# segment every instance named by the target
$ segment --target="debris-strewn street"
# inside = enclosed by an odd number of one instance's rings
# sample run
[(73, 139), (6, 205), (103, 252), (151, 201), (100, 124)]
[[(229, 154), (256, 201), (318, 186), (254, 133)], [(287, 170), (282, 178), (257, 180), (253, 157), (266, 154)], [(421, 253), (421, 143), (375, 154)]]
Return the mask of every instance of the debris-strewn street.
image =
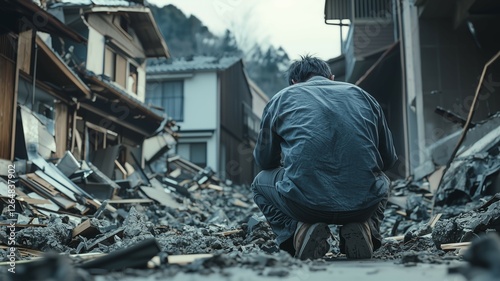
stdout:
[[(500, 4), (494, 0), (323, 0), (263, 0), (245, 1), (221, 0), (103, 0), (0, 0), (0, 281), (49, 281), (238, 280), (433, 280), (479, 281), (500, 280), (500, 94)], [(340, 192), (301, 198), (313, 207), (294, 201), (300, 209), (348, 217), (344, 225), (355, 225), (349, 233), (338, 225), (300, 219), (293, 218), (293, 236), (281, 244), (314, 259), (296, 258), (279, 247), (267, 218), (279, 209), (268, 202), (255, 204), (252, 183), (261, 170), (288, 169), (294, 163), (307, 180), (302, 189), (288, 177), (289, 186), (297, 185), (293, 197), (314, 186), (313, 179), (325, 190), (345, 192), (335, 204), (345, 206), (325, 210)], [(339, 87), (335, 98), (352, 90), (362, 98), (345, 104), (319, 91), (303, 91), (321, 98), (304, 110), (308, 97), (298, 100), (272, 99), (292, 88), (296, 89), (315, 77), (330, 88)], [(306, 79), (294, 79), (287, 68), (299, 60), (321, 61), (325, 73), (307, 72)], [(374, 241), (380, 245), (370, 216), (382, 211), (389, 181), (389, 195), (381, 226), (382, 246), (373, 252)], [(311, 113), (325, 112), (331, 122), (313, 117), (276, 132), (280, 124)], [(284, 156), (285, 131), (301, 145), (287, 147), (289, 155)], [(296, 164), (290, 155), (305, 156), (308, 148), (325, 158), (305, 157)], [(294, 48), (277, 44), (283, 34), (292, 39)], [(330, 46), (327, 55), (307, 56), (321, 47)], [(346, 255), (346, 235), (356, 246)], [(259, 151), (268, 158), (268, 165), (259, 164)], [(294, 135), (307, 122), (313, 129)], [(292, 109), (277, 113), (280, 106), (293, 103)], [(269, 103), (276, 107), (276, 118), (270, 118)], [(304, 48), (302, 56), (289, 51), (297, 47)], [(261, 149), (267, 135), (271, 149)], [(212, 27), (225, 25), (220, 35)], [(321, 206), (313, 197), (326, 198)]]
[[(430, 280), (441, 280), (448, 277), (448, 272), (469, 277), (472, 270), (497, 277), (500, 243), (497, 237), (484, 238), (475, 245), (469, 246), (470, 242), (483, 233), (498, 230), (500, 196), (483, 195), (466, 204), (432, 208), (432, 188), (435, 183), (427, 181), (427, 177), (419, 181), (394, 181), (382, 228), (385, 239), (383, 247), (375, 252), (373, 261), (348, 262), (338, 251), (337, 226), (331, 225), (333, 236), (330, 252), (321, 261), (300, 261), (279, 250), (274, 242), (274, 235), (252, 200), (252, 193), (249, 186), (229, 185), (220, 182), (209, 169), (202, 169), (191, 163), (178, 157), (168, 159), (169, 169), (177, 172), (153, 177), (141, 169), (136, 171), (139, 183), (133, 184), (134, 175), (125, 183), (112, 181), (90, 163), (74, 161), (75, 169), (66, 177), (68, 153), (54, 165), (42, 159), (34, 159), (30, 173), (16, 175), (17, 209), (17, 224), (14, 230), (5, 224), (1, 227), (0, 236), (3, 244), (8, 245), (11, 233), (15, 233), (17, 266), (15, 275), (6, 274), (6, 267), (2, 267), (6, 280), (32, 280), (33, 276), (44, 276), (62, 280), (121, 280), (125, 274), (129, 280), (138, 280), (182, 276), (186, 274), (223, 276), (250, 280), (252, 276), (283, 277), (304, 279), (331, 274), (383, 276), (387, 274), (402, 275), (408, 268), (435, 271), (426, 277)], [(65, 194), (79, 199), (65, 208), (54, 203), (64, 195), (49, 197), (41, 191), (51, 187), (53, 193), (62, 191), (61, 181), (74, 188)], [(93, 191), (84, 193), (85, 186), (91, 186), (94, 179), (106, 182), (112, 190), (107, 198)], [(0, 251), (4, 265), (8, 265), (11, 253), (6, 245)], [(5, 205), (9, 196), (6, 182), (2, 180), (1, 185)], [(497, 152), (499, 142), (487, 146)], [(468, 178), (476, 178), (482, 175), (468, 174)], [(3, 221), (10, 221), (4, 211)], [(81, 202), (81, 208), (75, 208), (76, 202)], [(87, 183), (80, 188), (76, 183)], [(358, 267), (367, 268), (360, 273)], [(85, 194), (88, 200), (81, 201)], [(414, 278), (424, 278), (417, 274)]]

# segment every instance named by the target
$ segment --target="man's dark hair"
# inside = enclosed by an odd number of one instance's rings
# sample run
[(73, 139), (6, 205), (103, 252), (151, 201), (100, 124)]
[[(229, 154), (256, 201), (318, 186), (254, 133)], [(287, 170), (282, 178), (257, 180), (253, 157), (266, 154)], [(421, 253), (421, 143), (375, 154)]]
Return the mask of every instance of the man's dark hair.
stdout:
[(308, 55), (303, 55), (305, 56), (301, 56), (300, 60), (296, 60), (292, 63), (288, 69), (287, 74), (287, 78), (289, 85), (293, 84), (292, 80), (296, 83), (301, 82), (305, 82), (310, 78), (314, 76), (321, 76), (327, 78), (331, 78), (331, 70), (327, 63), (319, 58)]

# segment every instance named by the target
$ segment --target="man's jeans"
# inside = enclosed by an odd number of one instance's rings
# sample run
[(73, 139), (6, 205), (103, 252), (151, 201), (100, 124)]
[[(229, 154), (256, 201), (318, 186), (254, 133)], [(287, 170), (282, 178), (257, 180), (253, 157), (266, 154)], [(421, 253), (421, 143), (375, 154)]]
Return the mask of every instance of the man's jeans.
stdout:
[(383, 213), (387, 202), (388, 196), (379, 203), (362, 210), (343, 212), (327, 212), (319, 210), (315, 210), (287, 198), (280, 194), (277, 190), (276, 183), (283, 179), (284, 169), (282, 167), (271, 170), (264, 170), (259, 173), (254, 180), (252, 187), (254, 194), (254, 201), (260, 209), (268, 221), (273, 231), (277, 235), (276, 240), (280, 248), (288, 252), (293, 255), (295, 251), (293, 247), (293, 236), (298, 222), (313, 223), (322, 222), (322, 223), (342, 225), (355, 222), (361, 222), (368, 221), (371, 231), (374, 250), (380, 248), (382, 239), (379, 230), (380, 225), (384, 217)]

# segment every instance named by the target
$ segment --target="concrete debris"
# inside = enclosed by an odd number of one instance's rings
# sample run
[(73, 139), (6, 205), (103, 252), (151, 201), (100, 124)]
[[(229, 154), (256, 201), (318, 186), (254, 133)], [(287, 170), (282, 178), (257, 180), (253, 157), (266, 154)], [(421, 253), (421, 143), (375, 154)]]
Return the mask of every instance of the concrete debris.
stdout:
[(480, 236), (474, 239), (469, 249), (464, 253), (464, 259), (469, 263), (464, 266), (454, 267), (449, 269), (449, 273), (461, 274), (469, 280), (473, 281), (500, 280), (500, 239), (497, 233), (488, 233), (490, 234)]
[[(12, 219), (8, 213), (8, 187), (3, 177), (0, 181), (0, 222), (15, 220), (16, 260), (24, 260), (22, 280), (28, 280), (42, 265), (52, 269), (40, 275), (58, 281), (62, 273), (69, 277), (63, 280), (93, 280), (90, 274), (106, 276), (110, 280), (130, 273), (153, 278), (173, 276), (179, 272), (203, 274), (221, 273), (228, 267), (249, 267), (264, 276), (287, 277), (290, 267), (303, 268), (313, 271), (324, 270), (326, 262), (346, 258), (340, 252), (338, 240), (338, 226), (331, 225), (330, 251), (323, 260), (299, 261), (279, 249), (274, 241), (275, 235), (253, 201), (250, 187), (221, 181), (210, 167), (200, 167), (178, 156), (159, 155), (166, 150), (159, 145), (152, 147), (146, 166), (142, 166), (133, 148), (119, 145), (101, 149), (99, 156), (93, 155), (100, 163), (87, 162), (67, 151), (58, 159), (45, 159), (32, 151), (26, 151), (29, 160), (16, 176), (16, 208)], [(498, 265), (489, 260), (493, 253), (477, 257), (479, 252), (473, 242), (465, 257), (463, 253), (473, 239), (486, 233), (500, 230), (500, 194), (494, 195), (495, 178), (500, 168), (497, 137), (489, 134), (462, 152), (445, 174), (440, 186), (437, 185), (444, 168), (438, 167), (435, 172), (421, 177), (393, 181), (381, 231), (385, 242), (374, 254), (375, 259), (392, 261), (407, 267), (419, 263), (446, 264), (463, 258), (493, 274), (498, 274), (490, 269)], [(0, 223), (0, 262), (9, 262), (8, 240), (12, 232), (7, 223)], [(0, 278), (4, 272), (5, 267), (0, 267)], [(47, 255), (43, 252), (55, 252), (60, 254)]]
[(498, 155), (500, 151), (500, 126), (492, 130), (466, 149), (460, 152), (450, 165), (443, 178), (435, 197), (436, 205), (442, 206), (445, 205), (460, 205), (468, 202), (477, 200), (486, 195), (492, 195), (500, 191), (500, 159)]
[(438, 222), (437, 223), (432, 233), (433, 238), (435, 243), (438, 247), (442, 244), (450, 243), (467, 242), (471, 241), (474, 238), (488, 231), (500, 231), (500, 201), (496, 201), (485, 208), (470, 211), (448, 219), (443, 219)]

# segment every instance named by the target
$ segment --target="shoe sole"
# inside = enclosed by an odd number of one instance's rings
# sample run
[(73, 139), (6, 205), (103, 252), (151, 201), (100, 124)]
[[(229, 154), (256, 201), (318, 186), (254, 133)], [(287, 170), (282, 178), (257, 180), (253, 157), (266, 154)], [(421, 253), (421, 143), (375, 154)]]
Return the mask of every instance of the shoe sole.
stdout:
[(358, 223), (343, 225), (339, 234), (345, 239), (345, 251), (347, 258), (352, 259), (371, 259), (373, 254), (373, 247), (369, 243), (367, 239), (371, 239), (371, 237), (366, 237), (362, 228)]
[(305, 235), (304, 240), (301, 246), (297, 251), (295, 257), (302, 260), (311, 259), (315, 259), (323, 257), (327, 253), (329, 249), (329, 245), (327, 240), (331, 235), (330, 231), (327, 224), (322, 223), (317, 223), (310, 226)]

